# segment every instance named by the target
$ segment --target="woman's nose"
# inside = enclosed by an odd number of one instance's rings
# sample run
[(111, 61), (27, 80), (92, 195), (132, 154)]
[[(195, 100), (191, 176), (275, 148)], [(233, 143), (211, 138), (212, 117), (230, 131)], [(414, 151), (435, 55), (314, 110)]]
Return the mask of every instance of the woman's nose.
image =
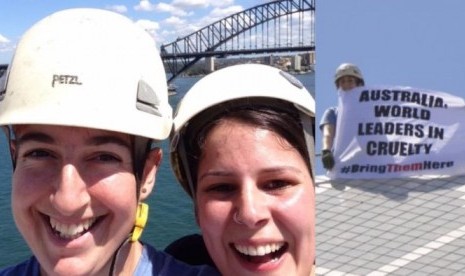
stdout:
[(266, 196), (264, 192), (259, 190), (257, 187), (250, 187), (245, 189), (240, 193), (236, 206), (235, 211), (232, 215), (234, 220), (236, 223), (245, 225), (250, 228), (256, 228), (261, 226), (266, 223), (270, 216), (269, 209), (267, 205)]
[(72, 164), (65, 164), (62, 168), (61, 172), (58, 177), (56, 185), (55, 190), (52, 196), (52, 203), (58, 212), (59, 211), (61, 214), (69, 216), (80, 210), (87, 205), (90, 201), (90, 197), (87, 190), (88, 185), (85, 182), (81, 176), (78, 169)]

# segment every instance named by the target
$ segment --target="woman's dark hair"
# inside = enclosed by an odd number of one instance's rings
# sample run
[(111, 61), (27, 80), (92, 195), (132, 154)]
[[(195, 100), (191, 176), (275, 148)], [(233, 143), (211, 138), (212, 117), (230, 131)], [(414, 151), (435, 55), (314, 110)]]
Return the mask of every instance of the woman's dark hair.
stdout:
[(198, 164), (202, 154), (206, 138), (211, 130), (221, 122), (225, 120), (234, 120), (274, 132), (284, 139), (301, 154), (311, 175), (311, 168), (310, 159), (303, 131), (303, 128), (298, 110), (291, 104), (287, 102), (279, 100), (266, 98), (255, 98), (251, 99), (242, 99), (224, 103), (209, 109), (199, 114), (190, 122), (185, 135), (186, 139), (185, 143), (189, 167), (195, 187), (197, 178)]

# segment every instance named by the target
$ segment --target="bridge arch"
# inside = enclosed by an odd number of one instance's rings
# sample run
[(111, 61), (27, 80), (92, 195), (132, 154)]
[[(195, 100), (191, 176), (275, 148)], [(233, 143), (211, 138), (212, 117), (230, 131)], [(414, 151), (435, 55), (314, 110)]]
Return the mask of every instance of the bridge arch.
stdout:
[(162, 45), (160, 50), (161, 56), (172, 75), (168, 81), (171, 81), (202, 58), (216, 56), (268, 53), (275, 52), (304, 51), (315, 51), (314, 17), (316, 0), (279, 0), (259, 5), (231, 15), (213, 23), (199, 30), (170, 43)]

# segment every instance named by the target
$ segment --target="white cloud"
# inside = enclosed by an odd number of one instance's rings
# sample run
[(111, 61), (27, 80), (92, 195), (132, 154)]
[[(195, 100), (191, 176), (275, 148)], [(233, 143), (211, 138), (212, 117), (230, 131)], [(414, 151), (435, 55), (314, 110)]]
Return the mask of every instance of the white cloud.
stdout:
[(185, 8), (206, 8), (211, 5), (209, 0), (173, 0), (172, 4), (175, 6)]
[(158, 11), (162, 12), (166, 12), (170, 13), (175, 16), (184, 16), (188, 15), (188, 13), (182, 9), (170, 4), (162, 3), (158, 3), (155, 8)]
[(202, 27), (204, 27), (224, 18), (228, 16), (238, 12), (243, 11), (243, 7), (238, 5), (233, 5), (235, 6), (231, 6), (224, 8), (215, 8), (206, 16), (198, 20), (197, 20), (196, 24)]
[[(8, 38), (0, 34), (0, 53), (13, 53), (15, 46)], [(1, 59), (3, 60), (3, 58), (1, 55), (0, 58)], [(0, 61), (0, 63), (5, 63), (3, 62), (5, 61)], [(9, 57), (8, 59), (10, 59)]]
[(186, 21), (180, 18), (175, 16), (172, 16), (164, 20), (164, 24), (165, 23), (168, 25), (176, 26), (177, 25), (181, 25), (186, 23)]
[(212, 6), (219, 7), (228, 6), (233, 4), (234, 2), (234, 0), (212, 0), (214, 1), (210, 1)]
[[(163, 22), (169, 29), (173, 28), (174, 30), (175, 37), (183, 37), (190, 34), (219, 20), (227, 16), (232, 14), (244, 10), (241, 6), (236, 5), (224, 8), (215, 8), (211, 10), (210, 14), (201, 18), (198, 18), (194, 21), (189, 22), (173, 16), (167, 19)], [(168, 35), (165, 37), (174, 37)]]
[(212, 6), (217, 7), (221, 7), (231, 5), (234, 3), (234, 0), (173, 0), (172, 4), (179, 7), (186, 8), (206, 8)]
[(185, 36), (229, 15), (242, 11), (243, 7), (239, 5), (234, 5), (234, 0), (164, 0), (160, 1), (148, 0), (141, 0), (137, 6), (133, 6), (135, 10), (140, 11), (165, 13), (170, 15), (164, 18), (160, 18), (158, 27), (150, 31), (157, 40), (157, 42), (168, 43), (173, 41), (177, 38)]
[(125, 5), (114, 5), (110, 6), (105, 7), (110, 10), (114, 11), (118, 13), (122, 13), (122, 14), (127, 12), (128, 9), (127, 8)]
[(159, 3), (156, 5), (156, 9), (159, 11), (164, 12), (171, 12), (175, 9), (172, 5), (165, 3)]
[(135, 11), (142, 11), (151, 12), (153, 11), (170, 13), (175, 16), (186, 16), (189, 14), (181, 8), (177, 7), (174, 5), (162, 2), (156, 3), (157, 4), (153, 4), (148, 0), (141, 0), (138, 5), (134, 6)]
[(10, 42), (10, 40), (4, 36), (0, 34), (0, 44), (6, 44)]
[(156, 5), (152, 4), (149, 0), (141, 0), (138, 5), (134, 6), (134, 9), (138, 11), (154, 11)]
[(242, 6), (238, 5), (232, 5), (234, 6), (229, 6), (225, 8), (215, 8), (210, 12), (210, 16), (216, 18), (223, 18), (233, 14), (244, 10), (244, 8)]

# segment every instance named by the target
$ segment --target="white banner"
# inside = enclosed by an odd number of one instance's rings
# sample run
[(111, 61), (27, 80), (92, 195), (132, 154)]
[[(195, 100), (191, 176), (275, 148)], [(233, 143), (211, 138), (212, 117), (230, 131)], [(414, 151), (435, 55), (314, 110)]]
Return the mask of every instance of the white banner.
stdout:
[(380, 178), (403, 177), (423, 175), (456, 175), (465, 173), (465, 100), (446, 93), (408, 87), (360, 87), (347, 92), (339, 91), (339, 102), (334, 149), (335, 167), (327, 174), (332, 178)]

